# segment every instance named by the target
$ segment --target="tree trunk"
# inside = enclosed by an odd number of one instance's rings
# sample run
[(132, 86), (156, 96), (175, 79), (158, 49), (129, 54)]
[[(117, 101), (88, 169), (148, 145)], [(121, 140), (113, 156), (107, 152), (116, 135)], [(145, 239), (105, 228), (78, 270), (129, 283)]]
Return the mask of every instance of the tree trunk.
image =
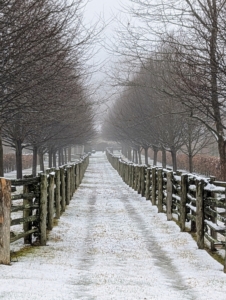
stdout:
[(162, 152), (162, 167), (165, 168), (166, 168), (166, 151), (164, 147), (163, 146), (161, 150)]
[(123, 155), (128, 158), (128, 148), (126, 144), (123, 144), (122, 151)]
[(49, 154), (48, 152), (49, 156), (49, 165), (48, 163), (49, 168), (52, 168), (53, 164), (52, 163), (53, 153), (51, 148), (49, 148)]
[(71, 162), (71, 147), (68, 147), (68, 161)]
[(221, 176), (220, 180), (225, 181), (226, 181), (226, 143), (223, 138), (224, 137), (219, 137), (218, 141), (218, 145), (220, 160), (220, 171), (221, 175), (219, 176)]
[(135, 160), (135, 164), (138, 164), (138, 151), (134, 149)]
[(39, 156), (40, 170), (41, 171), (45, 172), (44, 171), (44, 156), (42, 148), (41, 150), (40, 148), (38, 152)]
[(192, 173), (193, 171), (193, 157), (191, 153), (190, 152), (188, 156), (189, 162), (189, 172)]
[(127, 159), (128, 157), (128, 148), (126, 144), (124, 144), (123, 147), (123, 154)]
[(36, 177), (37, 171), (37, 156), (38, 150), (37, 146), (33, 146), (33, 155), (32, 170), (32, 176), (35, 177)]
[(4, 177), (4, 169), (3, 154), (3, 147), (2, 142), (1, 127), (0, 129), (0, 177)]
[(145, 152), (145, 164), (148, 165), (148, 149), (150, 148), (146, 147), (148, 148), (144, 148)]
[(56, 150), (54, 150), (53, 153), (53, 167), (56, 168), (57, 167), (56, 158)]
[(63, 166), (65, 164), (64, 157), (63, 148), (61, 148), (60, 152), (61, 158), (61, 162)]
[(61, 162), (61, 151), (62, 150), (58, 149), (58, 167), (60, 167), (62, 163)]
[(67, 148), (64, 148), (64, 161), (66, 165), (68, 161), (67, 158)]
[(142, 164), (141, 154), (141, 150), (139, 148), (138, 152), (139, 164)]
[(157, 166), (157, 160), (158, 148), (154, 147), (153, 148), (154, 154), (153, 161), (153, 165), (156, 166)]
[(171, 149), (171, 155), (172, 159), (173, 171), (176, 171), (177, 169), (177, 161), (176, 157), (177, 151), (175, 149)]
[(17, 175), (17, 179), (22, 179), (22, 152), (22, 145), (21, 141), (17, 141), (15, 142), (16, 150), (16, 163)]
[(211, 25), (210, 54), (211, 82), (211, 100), (214, 114), (214, 118), (218, 135), (218, 147), (220, 159), (220, 164), (221, 180), (226, 181), (226, 143), (224, 140), (224, 128), (223, 126), (224, 122), (221, 115), (221, 104), (219, 100), (218, 87), (218, 72), (219, 68), (218, 63), (217, 49), (218, 29), (218, 18), (217, 5), (216, 1), (213, 1), (212, 6), (213, 18), (212, 16), (213, 21)]

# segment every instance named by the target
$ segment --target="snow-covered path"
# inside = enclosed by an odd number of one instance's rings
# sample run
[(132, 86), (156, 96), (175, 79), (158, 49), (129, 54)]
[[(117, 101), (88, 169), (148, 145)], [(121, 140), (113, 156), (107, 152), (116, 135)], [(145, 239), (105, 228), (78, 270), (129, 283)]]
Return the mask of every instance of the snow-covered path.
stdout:
[(157, 214), (157, 209), (130, 188), (126, 186), (116, 172), (107, 161), (103, 153), (98, 152), (90, 157), (90, 163), (82, 183), (59, 222), (49, 235), (48, 247), (30, 247), (25, 256), (18, 256), (17, 261), (12, 263), (12, 266), (0, 266), (0, 299), (32, 299), (75, 299), (100, 300), (121, 299), (126, 300), (149, 299), (198, 299), (226, 299), (226, 274), (222, 272), (223, 267), (215, 261), (203, 250), (198, 250), (196, 244), (188, 233), (181, 233), (177, 225), (173, 222), (167, 222), (165, 214)]

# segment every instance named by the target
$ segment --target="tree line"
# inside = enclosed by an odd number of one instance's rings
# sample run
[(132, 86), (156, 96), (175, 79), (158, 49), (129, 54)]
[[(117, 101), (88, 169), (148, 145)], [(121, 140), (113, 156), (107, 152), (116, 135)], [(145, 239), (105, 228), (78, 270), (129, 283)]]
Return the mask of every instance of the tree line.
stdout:
[(56, 164), (56, 153), (58, 153), (59, 163), (62, 163), (62, 150), (76, 143), (84, 143), (90, 140), (95, 133), (90, 90), (87, 87), (88, 70), (84, 67), (89, 57), (89, 50), (97, 36), (97, 27), (85, 28), (83, 21), (84, 0), (62, 0), (5, 0), (0, 2), (0, 65), (0, 93), (1, 97), (0, 106), (0, 176), (3, 176), (3, 154), (2, 145), (6, 145), (14, 148), (16, 153), (17, 178), (22, 178), (22, 152), (23, 148), (33, 149), (33, 175), (36, 175), (37, 157), (38, 153), (43, 170), (43, 154), (49, 152), (50, 166)]
[(119, 42), (114, 49), (121, 58), (114, 80), (114, 85), (124, 86), (107, 116), (103, 128), (103, 134), (110, 139), (126, 143), (130, 147), (139, 149), (152, 147), (155, 152), (161, 150), (164, 164), (165, 151), (171, 152), (174, 170), (176, 167), (176, 154), (178, 150), (182, 150), (189, 156), (190, 168), (192, 172), (192, 157), (209, 144), (214, 138), (218, 146), (221, 170), (221, 179), (226, 181), (226, 141), (225, 136), (226, 122), (225, 105), (226, 77), (225, 52), (226, 29), (225, 25), (226, 7), (226, 1), (216, 0), (193, 1), (189, 0), (158, 0), (153, 2), (142, 0), (130, 0), (131, 5), (123, 8), (129, 13), (130, 18), (120, 22), (120, 27), (117, 32), (117, 38)]

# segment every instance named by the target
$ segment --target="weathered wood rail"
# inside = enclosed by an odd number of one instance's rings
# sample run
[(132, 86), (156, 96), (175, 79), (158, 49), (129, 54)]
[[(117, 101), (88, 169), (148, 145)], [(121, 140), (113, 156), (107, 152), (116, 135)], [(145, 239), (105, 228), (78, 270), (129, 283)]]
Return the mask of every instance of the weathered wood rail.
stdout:
[[(226, 250), (226, 244), (225, 240), (226, 236), (226, 182), (217, 181), (213, 178), (201, 178), (193, 174), (188, 174), (180, 172), (174, 172), (168, 169), (164, 169), (160, 167), (149, 167), (145, 165), (136, 165), (132, 163), (124, 161), (119, 155), (115, 155), (111, 153), (112, 151), (107, 150), (106, 153), (108, 159), (112, 166), (116, 169), (123, 180), (127, 184), (148, 200), (151, 200), (152, 205), (156, 205), (159, 212), (165, 212), (169, 221), (175, 218), (177, 218), (181, 231), (186, 231), (189, 225), (190, 232), (196, 232), (197, 247), (203, 250), (205, 245), (209, 246), (211, 250), (215, 250), (219, 246)], [(226, 274), (226, 256), (225, 254), (224, 267), (224, 271)]]
[[(89, 155), (84, 155), (78, 162), (65, 165), (55, 169), (47, 169), (46, 172), (40, 172), (37, 177), (27, 176), (20, 180), (8, 180), (4, 178), (0, 178), (0, 264), (10, 264), (10, 244), (23, 237), (25, 245), (35, 243), (42, 246), (46, 246), (47, 236), (47, 232), (53, 228), (54, 223), (54, 219), (59, 219), (62, 213), (69, 204), (73, 194), (80, 184), (84, 175), (86, 169), (89, 163)], [(16, 189), (11, 188), (15, 187), (21, 192), (10, 192)]]

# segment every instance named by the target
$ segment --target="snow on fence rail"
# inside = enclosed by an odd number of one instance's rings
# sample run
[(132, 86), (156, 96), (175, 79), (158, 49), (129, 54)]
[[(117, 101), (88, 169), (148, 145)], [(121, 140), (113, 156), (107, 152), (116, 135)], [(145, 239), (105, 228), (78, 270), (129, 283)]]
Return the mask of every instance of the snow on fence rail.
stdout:
[[(226, 182), (217, 181), (213, 178), (201, 178), (192, 174), (188, 174), (180, 172), (174, 172), (171, 170), (158, 167), (148, 167), (145, 165), (138, 165), (122, 160), (120, 156), (112, 154), (112, 150), (107, 149), (106, 153), (108, 159), (111, 164), (118, 172), (124, 182), (148, 200), (151, 200), (152, 205), (156, 205), (159, 212), (165, 212), (167, 216), (167, 220), (172, 220), (173, 216), (177, 216), (181, 231), (185, 231), (186, 227), (189, 223), (191, 232), (196, 232), (197, 242), (198, 249), (204, 249), (204, 241), (208, 241), (211, 250), (215, 250), (217, 246), (222, 246), (226, 251), (226, 199), (225, 194)], [(226, 274), (226, 256), (225, 254), (224, 271)]]
[[(57, 169), (54, 168), (48, 169), (44, 172), (40, 172), (38, 176), (34, 178), (30, 176), (25, 176), (20, 180), (8, 180), (4, 178), (0, 178), (0, 264), (10, 264), (10, 244), (23, 237), (25, 244), (32, 244), (34, 241), (42, 246), (46, 245), (47, 235), (47, 231), (52, 229), (54, 218), (59, 219), (62, 212), (65, 212), (65, 207), (69, 204), (73, 194), (81, 182), (89, 162), (89, 155), (84, 155), (79, 162), (62, 166)], [(19, 189), (22, 185), (21, 193), (12, 191), (16, 189)]]

